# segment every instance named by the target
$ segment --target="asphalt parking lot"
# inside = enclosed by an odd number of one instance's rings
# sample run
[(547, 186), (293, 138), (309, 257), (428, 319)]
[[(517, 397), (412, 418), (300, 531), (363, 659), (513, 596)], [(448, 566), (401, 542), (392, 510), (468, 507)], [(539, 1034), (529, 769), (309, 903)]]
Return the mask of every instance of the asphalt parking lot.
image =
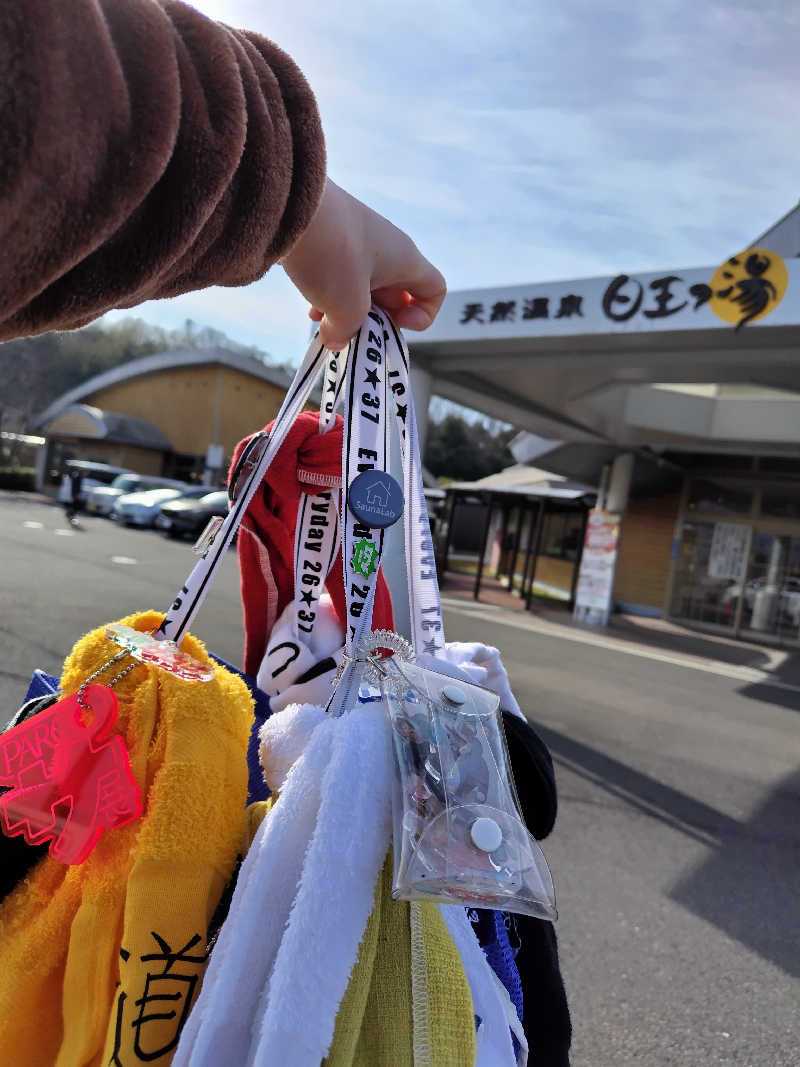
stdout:
[[(449, 639), (485, 641), (501, 648), (519, 702), (550, 746), (556, 764), (560, 809), (555, 831), (543, 845), (554, 874), (560, 914), (557, 928), (575, 1030), (574, 1067), (714, 1067), (796, 1067), (800, 1042), (800, 689), (746, 681), (736, 671), (697, 664), (691, 669), (668, 657), (539, 630), (524, 617), (445, 599)], [(9, 717), (23, 696), (30, 673), (38, 666), (55, 674), (74, 641), (88, 629), (142, 608), (166, 609), (194, 562), (190, 544), (170, 541), (155, 531), (120, 528), (103, 518), (81, 518), (82, 529), (68, 528), (59, 509), (22, 495), (0, 494), (0, 692)], [(231, 552), (193, 629), (220, 656), (240, 664), (242, 643), (236, 558)]]

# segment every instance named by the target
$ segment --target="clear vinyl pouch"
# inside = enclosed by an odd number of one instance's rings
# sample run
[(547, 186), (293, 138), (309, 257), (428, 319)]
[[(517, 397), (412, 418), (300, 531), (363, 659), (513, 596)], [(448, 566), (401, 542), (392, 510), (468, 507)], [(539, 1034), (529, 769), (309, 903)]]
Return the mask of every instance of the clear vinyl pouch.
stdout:
[(381, 688), (391, 724), (397, 770), (393, 798), (394, 854), (394, 899), (430, 899), (468, 906), (509, 911), (553, 921), (557, 918), (553, 882), (544, 854), (522, 821), (507, 751), (498, 697), (487, 689), (434, 672), (394, 655), (381, 662)]

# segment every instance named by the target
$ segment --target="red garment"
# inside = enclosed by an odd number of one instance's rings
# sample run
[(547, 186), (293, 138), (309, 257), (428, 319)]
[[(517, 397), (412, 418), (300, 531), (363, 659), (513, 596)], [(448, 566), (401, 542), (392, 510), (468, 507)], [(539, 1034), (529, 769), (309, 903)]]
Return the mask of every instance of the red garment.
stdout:
[[(237, 543), (245, 634), (244, 671), (255, 678), (265, 653), (270, 632), (278, 617), (292, 598), (294, 591), (294, 537), (301, 492), (316, 494), (328, 487), (340, 485), (341, 478), (343, 437), (343, 418), (337, 414), (334, 427), (325, 434), (319, 434), (319, 415), (312, 412), (302, 412), (297, 418), (246, 511), (241, 524)], [(341, 549), (325, 584), (343, 629), (347, 623)], [(394, 629), (390, 592), (381, 570), (378, 575), (372, 622), (374, 628)], [(236, 445), (230, 470), (232, 474), (252, 435)], [(265, 429), (269, 433), (273, 427), (271, 422)]]

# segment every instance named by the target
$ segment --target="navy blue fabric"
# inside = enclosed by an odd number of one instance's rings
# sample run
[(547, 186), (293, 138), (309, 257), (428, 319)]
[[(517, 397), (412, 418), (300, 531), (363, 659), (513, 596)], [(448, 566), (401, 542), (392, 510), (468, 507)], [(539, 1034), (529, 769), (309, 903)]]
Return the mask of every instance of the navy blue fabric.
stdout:
[(46, 695), (50, 695), (57, 692), (59, 687), (59, 679), (38, 669), (34, 671), (23, 703), (31, 699)]
[(259, 730), (271, 713), (269, 697), (257, 685), (255, 680), (219, 657), (212, 654), (212, 658), (226, 669), (241, 678), (247, 686), (254, 700), (255, 721), (249, 738), (247, 754), (248, 772), (248, 794), (247, 803), (266, 800), (270, 795), (270, 791), (264, 779), (259, 757)]
[(520, 945), (514, 916), (504, 912), (485, 909), (467, 909), (468, 916), (488, 962), (505, 987), (521, 1021), (523, 1017), (523, 995), (521, 979), (515, 961)]

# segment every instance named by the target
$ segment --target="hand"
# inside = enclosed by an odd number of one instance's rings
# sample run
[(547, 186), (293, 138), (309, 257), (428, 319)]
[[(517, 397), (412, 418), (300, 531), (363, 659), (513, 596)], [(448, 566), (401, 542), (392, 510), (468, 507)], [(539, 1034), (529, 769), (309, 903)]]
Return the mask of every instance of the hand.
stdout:
[(442, 304), (446, 291), (446, 283), (440, 272), (423, 257), (411, 239), (387, 220), (328, 180), (320, 205), (311, 223), (282, 262), (288, 276), (312, 306), (308, 316), (320, 324), (320, 339), (329, 349), (343, 349), (361, 325), (373, 301), (387, 310), (398, 327), (422, 331), (432, 323)]

